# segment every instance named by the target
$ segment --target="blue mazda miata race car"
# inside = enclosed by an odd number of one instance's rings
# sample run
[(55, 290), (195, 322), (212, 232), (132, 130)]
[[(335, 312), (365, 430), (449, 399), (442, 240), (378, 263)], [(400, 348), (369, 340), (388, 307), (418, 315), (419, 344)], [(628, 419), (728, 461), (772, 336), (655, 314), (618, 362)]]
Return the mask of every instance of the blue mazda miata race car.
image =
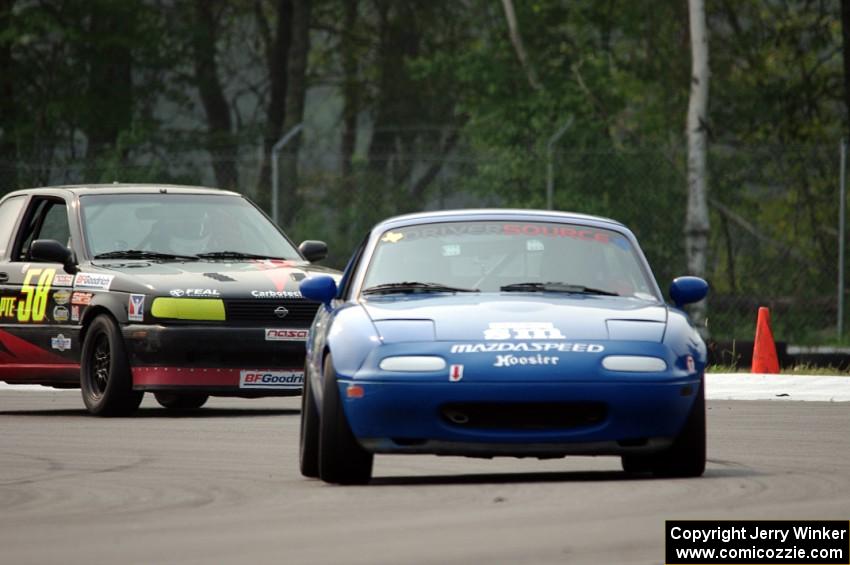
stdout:
[(617, 221), (578, 214), (512, 210), (470, 210), (425, 213), (392, 218), (377, 225), (357, 248), (338, 286), (332, 277), (314, 276), (300, 283), (304, 297), (322, 302), (308, 338), (301, 420), (300, 463), (302, 475), (348, 485), (370, 481), (375, 453), (423, 453), (480, 457), (507, 456), (548, 458), (569, 455), (619, 455), (628, 472), (651, 472), (660, 476), (700, 476), (705, 468), (705, 412), (703, 374), (706, 361), (706, 346), (681, 306), (704, 298), (709, 288), (703, 279), (684, 276), (673, 281), (669, 293), (676, 307), (666, 305), (633, 233)]

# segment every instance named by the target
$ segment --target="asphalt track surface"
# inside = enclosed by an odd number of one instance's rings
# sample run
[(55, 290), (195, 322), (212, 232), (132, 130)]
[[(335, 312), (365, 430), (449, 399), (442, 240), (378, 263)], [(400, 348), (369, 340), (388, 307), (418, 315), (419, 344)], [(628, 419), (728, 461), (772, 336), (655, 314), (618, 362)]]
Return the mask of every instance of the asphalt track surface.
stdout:
[(299, 399), (214, 399), (195, 417), (170, 417), (148, 397), (137, 418), (103, 420), (85, 415), (78, 392), (0, 392), (0, 560), (1, 564), (264, 563), (663, 563), (664, 519), (850, 519), (850, 403), (708, 401), (709, 464), (704, 478), (672, 480), (630, 477), (621, 472), (617, 458), (573, 458), (543, 461), (507, 459), (485, 460), (423, 456), (378, 456), (374, 482), (366, 487), (338, 487), (300, 478), (297, 468)]

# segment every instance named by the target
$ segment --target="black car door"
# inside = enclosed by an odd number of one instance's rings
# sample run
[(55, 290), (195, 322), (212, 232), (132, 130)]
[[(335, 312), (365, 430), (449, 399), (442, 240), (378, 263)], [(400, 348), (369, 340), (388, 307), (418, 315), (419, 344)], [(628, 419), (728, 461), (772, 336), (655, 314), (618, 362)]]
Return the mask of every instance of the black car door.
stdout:
[(9, 382), (22, 382), (48, 384), (74, 383), (78, 381), (79, 330), (76, 323), (71, 320), (70, 300), (74, 276), (65, 272), (61, 264), (36, 262), (29, 254), (30, 245), (37, 239), (54, 239), (65, 245), (71, 246), (68, 207), (64, 197), (35, 194), (29, 198), (17, 230), (7, 241), (4, 261), (0, 270), (4, 275), (2, 304), (0, 304), (0, 364), (0, 378)]

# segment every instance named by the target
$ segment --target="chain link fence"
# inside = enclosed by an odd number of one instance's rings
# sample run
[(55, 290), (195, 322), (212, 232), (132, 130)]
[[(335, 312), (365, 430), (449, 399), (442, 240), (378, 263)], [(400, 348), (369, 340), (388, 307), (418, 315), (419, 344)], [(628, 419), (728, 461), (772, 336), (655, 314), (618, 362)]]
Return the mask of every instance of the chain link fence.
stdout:
[[(838, 214), (840, 167), (839, 141), (821, 146), (742, 147), (713, 145), (709, 154), (711, 227), (710, 250), (706, 276), (713, 289), (708, 301), (708, 328), (712, 339), (723, 340), (752, 340), (758, 305), (771, 307), (776, 339), (801, 344), (837, 344)], [(332, 249), (327, 264), (340, 268), (373, 223), (388, 216), (422, 210), (479, 207), (513, 207), (544, 208), (546, 200), (546, 173), (549, 159), (543, 145), (527, 149), (482, 148), (451, 139), (453, 132), (435, 130), (394, 133), (394, 143), (344, 158), (335, 139), (305, 132), (298, 153), (281, 153), (281, 219), (292, 239), (323, 239)], [(685, 148), (609, 148), (575, 151), (563, 147), (553, 155), (555, 208), (610, 217), (623, 222), (637, 234), (663, 290), (674, 277), (685, 273), (684, 227), (686, 199)], [(269, 160), (260, 142), (213, 150), (187, 145), (164, 149), (135, 148), (115, 159), (89, 163), (53, 152), (49, 158), (0, 163), (1, 192), (24, 186), (95, 182), (171, 182), (224, 187), (246, 194), (268, 211), (270, 203)]]

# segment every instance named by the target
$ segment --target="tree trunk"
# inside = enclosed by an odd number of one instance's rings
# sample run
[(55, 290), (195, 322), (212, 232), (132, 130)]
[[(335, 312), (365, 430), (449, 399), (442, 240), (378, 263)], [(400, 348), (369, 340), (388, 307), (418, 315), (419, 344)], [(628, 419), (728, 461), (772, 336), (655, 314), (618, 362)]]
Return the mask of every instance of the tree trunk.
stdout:
[(353, 40), (354, 28), (356, 24), (358, 7), (358, 0), (345, 0), (344, 11), (344, 29), (341, 44), (341, 51), (343, 74), (343, 125), (341, 149), (341, 172), (347, 193), (352, 194), (356, 188), (351, 177), (353, 172), (352, 161), (356, 146), (357, 124), (359, 109), (358, 63), (355, 51), (355, 44)]
[(541, 90), (541, 85), (537, 77), (536, 73), (527, 56), (519, 29), (512, 0), (502, 0), (502, 5), (504, 10), (509, 32), (510, 38), (518, 59), (526, 75), (527, 80), (530, 86), (535, 90)]
[(92, 9), (89, 33), (99, 40), (92, 43), (92, 48), (87, 52), (88, 66), (88, 115), (83, 129), (87, 139), (86, 159), (90, 167), (89, 176), (94, 180), (106, 180), (99, 178), (102, 172), (91, 168), (98, 165), (95, 161), (115, 150), (121, 132), (129, 130), (132, 124), (133, 110), (132, 65), (133, 60), (129, 43), (120, 39), (132, 36), (135, 20), (135, 10), (123, 8), (118, 4), (109, 10)]
[[(299, 125), (304, 120), (304, 109), (307, 86), (306, 72), (309, 48), (310, 0), (292, 0), (291, 44), (289, 54), (285, 118), (283, 130), (284, 134)], [(301, 133), (288, 143), (281, 154), (280, 182), (281, 186), (280, 203), (283, 208), (280, 215), (282, 225), (290, 229), (293, 220), (301, 205), (301, 199), (298, 194), (298, 154), (300, 146)]]
[[(705, 277), (709, 230), (707, 166), (707, 118), (709, 94), (709, 48), (707, 35), (704, 0), (689, 0), (689, 13), (692, 56), (692, 72), (686, 131), (688, 147), (687, 181), (688, 185), (688, 197), (685, 230), (686, 253), (689, 273), (696, 276)], [(691, 309), (694, 320), (698, 327), (704, 328), (706, 309), (704, 300)]]
[(196, 83), (207, 119), (207, 134), (206, 144), (212, 163), (217, 185), (223, 188), (238, 188), (238, 172), (235, 161), (235, 149), (231, 139), (232, 125), (230, 110), (219, 79), (216, 58), (216, 48), (217, 26), (213, 12), (216, 3), (209, 0), (195, 0), (194, 8), (196, 25), (192, 31), (193, 63)]
[[(3, 131), (0, 140), (0, 196), (9, 190), (18, 189), (17, 160), (17, 144), (15, 138), (15, 120), (18, 116), (16, 109), (14, 86), (16, 74), (12, 68), (12, 62), (11, 41), (0, 41), (0, 116), (3, 116)], [(12, 11), (14, 0), (0, 0), (0, 35), (6, 34), (12, 27)]]
[[(276, 7), (277, 17), (274, 34), (271, 39), (271, 44), (268, 49), (267, 60), (270, 89), (270, 96), (267, 108), (263, 159), (258, 183), (257, 198), (259, 204), (266, 210), (271, 211), (270, 187), (271, 175), (271, 168), (270, 155), (272, 148), (281, 136), (285, 116), (288, 76), (289, 51), (292, 41), (292, 27), (293, 11), (292, 0), (277, 0)], [(262, 13), (257, 15), (262, 18)]]

